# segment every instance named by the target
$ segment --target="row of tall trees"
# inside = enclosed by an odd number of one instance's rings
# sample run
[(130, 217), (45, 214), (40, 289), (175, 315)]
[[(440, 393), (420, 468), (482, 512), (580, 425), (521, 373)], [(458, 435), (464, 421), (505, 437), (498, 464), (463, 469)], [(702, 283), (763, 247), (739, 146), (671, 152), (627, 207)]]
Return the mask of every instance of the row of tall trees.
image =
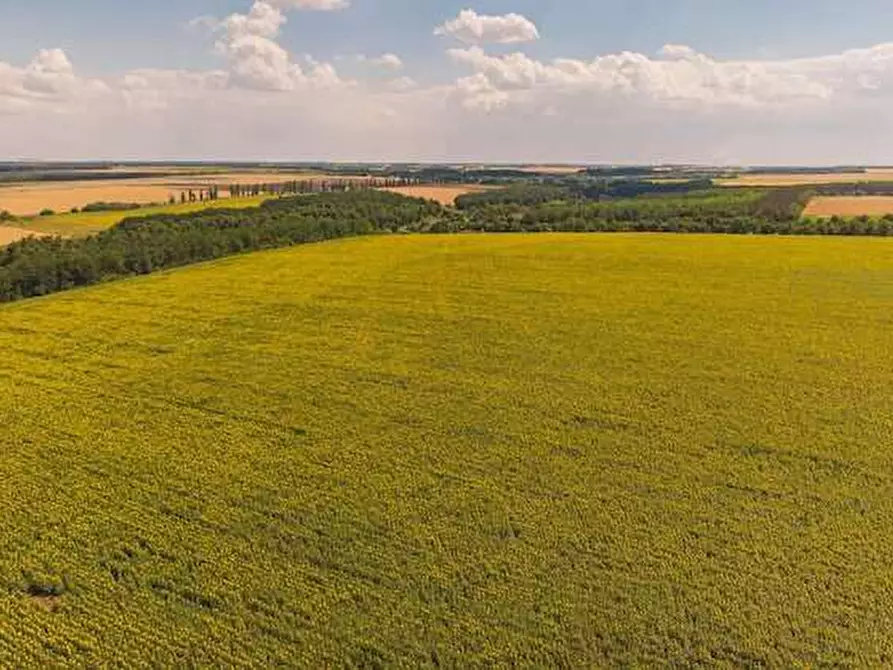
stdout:
[(747, 234), (886, 234), (886, 225), (848, 224), (836, 223), (832, 225), (801, 220), (803, 209), (811, 193), (801, 188), (763, 190), (718, 188), (673, 194), (648, 193), (640, 197), (611, 199), (600, 201), (570, 198), (561, 199), (552, 187), (537, 186), (498, 192), (463, 196), (457, 203), (465, 217), (461, 220), (453, 219), (449, 222), (453, 229), (500, 232), (577, 231), (606, 232), (610, 231), (705, 232)]
[[(228, 192), (230, 197), (256, 197), (268, 195), (278, 197), (316, 193), (334, 193), (350, 191), (361, 191), (386, 188), (394, 188), (419, 184), (419, 180), (401, 177), (356, 179), (332, 178), (299, 179), (281, 182), (234, 183), (224, 187)], [(183, 190), (178, 195), (170, 194), (169, 204), (216, 201), (221, 198), (220, 185), (210, 185), (206, 187)]]
[(234, 197), (243, 197), (265, 195), (283, 196), (316, 193), (333, 193), (351, 191), (362, 191), (386, 188), (394, 188), (415, 185), (421, 183), (418, 179), (403, 177), (371, 177), (354, 179), (336, 178), (324, 178), (304, 179), (270, 183), (234, 184), (229, 185), (230, 194)]

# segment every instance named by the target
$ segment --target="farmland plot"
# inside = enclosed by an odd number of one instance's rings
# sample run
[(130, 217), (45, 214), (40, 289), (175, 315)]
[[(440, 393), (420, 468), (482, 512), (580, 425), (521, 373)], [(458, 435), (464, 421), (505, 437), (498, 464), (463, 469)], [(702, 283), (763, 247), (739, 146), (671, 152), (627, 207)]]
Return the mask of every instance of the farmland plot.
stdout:
[(262, 253), (0, 307), (0, 394), (0, 465), (0, 666), (492, 666), (575, 667), (653, 665), (886, 666), (893, 654), (893, 453), (891, 311), (893, 304), (893, 244), (878, 239), (552, 235), (378, 236)]
[(453, 205), (458, 197), (467, 194), (487, 191), (489, 187), (474, 185), (458, 185), (423, 185), (396, 187), (381, 189), (409, 197), (422, 198), (435, 201), (443, 205)]
[(821, 196), (812, 198), (804, 211), (804, 216), (826, 217), (835, 216), (848, 217), (865, 215), (870, 216), (878, 216), (893, 213), (893, 196), (865, 196)]

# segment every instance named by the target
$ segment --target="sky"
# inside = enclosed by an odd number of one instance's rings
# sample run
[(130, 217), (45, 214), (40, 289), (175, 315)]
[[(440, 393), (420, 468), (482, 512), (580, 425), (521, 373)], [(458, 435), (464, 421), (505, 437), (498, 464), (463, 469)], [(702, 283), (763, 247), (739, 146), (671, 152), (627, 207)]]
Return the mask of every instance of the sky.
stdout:
[(382, 161), (775, 164), (893, 164), (893, 17), (888, 0), (483, 0), (158, 0), (147, 2), (107, 0), (0, 0), (0, 160), (157, 160)]

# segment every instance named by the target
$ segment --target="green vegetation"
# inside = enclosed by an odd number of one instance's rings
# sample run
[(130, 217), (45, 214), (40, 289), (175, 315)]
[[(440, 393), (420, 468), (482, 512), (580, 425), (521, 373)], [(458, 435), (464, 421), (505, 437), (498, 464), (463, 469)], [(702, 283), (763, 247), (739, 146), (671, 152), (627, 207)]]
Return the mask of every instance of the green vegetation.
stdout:
[(725, 188), (684, 191), (680, 193), (648, 193), (637, 197), (577, 198), (558, 199), (555, 187), (531, 186), (517, 186), (505, 190), (462, 196), (456, 202), (466, 217), (447, 222), (451, 228), (442, 227), (442, 231), (473, 230), (492, 232), (529, 232), (552, 231), (577, 232), (680, 232), (750, 234), (815, 234), (823, 231), (800, 221), (800, 215), (810, 196), (801, 189), (731, 189)]
[(553, 178), (552, 182), (542, 183), (527, 181), (520, 181), (504, 188), (463, 195), (458, 198), (456, 204), (460, 209), (471, 209), (497, 205), (536, 205), (544, 203), (560, 201), (595, 201), (636, 198), (642, 196), (677, 195), (706, 191), (712, 187), (711, 180), (662, 181), (621, 179), (605, 180), (582, 179), (575, 177), (564, 177), (559, 180)]
[[(83, 238), (30, 238), (8, 245), (0, 253), (0, 302), (33, 297), (128, 276), (142, 274), (240, 253), (349, 236), (394, 232), (652, 232), (868, 235), (887, 236), (893, 233), (893, 219), (813, 220), (799, 218), (809, 196), (801, 189), (712, 189), (670, 194), (649, 194), (631, 198), (586, 199), (582, 194), (572, 199), (552, 199), (563, 190), (543, 185), (511, 188), (461, 202), (459, 211), (432, 202), (364, 188), (342, 192), (334, 183), (319, 194), (268, 199), (259, 206), (242, 209), (209, 208), (207, 200), (192, 211), (154, 213), (126, 219), (106, 230)], [(77, 216), (121, 215), (91, 212)]]
[(533, 667), (637, 666), (888, 666), (891, 661), (893, 534), (890, 308), (893, 298), (893, 250), (885, 239), (614, 235), (376, 236), (256, 254), (0, 307), (1, 391), (0, 476), (0, 667), (92, 666)]
[(247, 209), (207, 209), (186, 215), (159, 215), (129, 218), (106, 231), (82, 239), (30, 238), (9, 245), (0, 251), (0, 302), (38, 296), (127, 276), (143, 274), (245, 252), (377, 232), (393, 232), (416, 227), (427, 217), (433, 217), (444, 212), (438, 204), (424, 200), (407, 198), (387, 192), (361, 191), (348, 194), (327, 193), (312, 197), (297, 197), (266, 201), (259, 207)]
[(893, 182), (875, 181), (869, 181), (867, 182), (839, 183), (833, 184), (818, 184), (811, 187), (811, 189), (814, 193), (819, 195), (834, 196), (838, 195), (843, 196), (882, 195), (893, 195)]
[(79, 211), (86, 212), (96, 212), (121, 211), (141, 209), (143, 205), (139, 203), (111, 202), (100, 201), (87, 204)]
[[(83, 212), (61, 214), (37, 219), (18, 219), (11, 217), (6, 220), (17, 226), (40, 233), (70, 237), (83, 237), (110, 228), (128, 217), (134, 216), (134, 210), (115, 211)], [(259, 206), (268, 196), (257, 197), (235, 198), (209, 202), (197, 202), (149, 207), (144, 207), (139, 210), (140, 216), (149, 216), (159, 214), (185, 214), (213, 208), (241, 209)]]

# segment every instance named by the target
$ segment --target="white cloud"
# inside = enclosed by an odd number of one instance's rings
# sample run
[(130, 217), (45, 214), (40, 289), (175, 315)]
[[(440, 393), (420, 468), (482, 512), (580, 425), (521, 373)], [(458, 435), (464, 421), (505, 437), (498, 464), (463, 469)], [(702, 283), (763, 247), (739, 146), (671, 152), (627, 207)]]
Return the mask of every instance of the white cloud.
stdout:
[(449, 36), (469, 44), (479, 44), (488, 43), (509, 44), (531, 42), (539, 39), (539, 33), (535, 24), (524, 16), (514, 13), (498, 16), (479, 15), (474, 10), (466, 9), (460, 12), (457, 18), (449, 20), (435, 29), (434, 34), (440, 36)]
[(520, 52), (495, 56), (478, 47), (448, 50), (448, 54), (453, 61), (466, 66), (487, 80), (489, 87), (484, 87), (482, 82), (472, 89), (464, 87), (470, 96), (479, 88), (485, 97), (492, 97), (492, 89), (511, 94), (518, 91), (539, 92), (545, 94), (566, 93), (634, 98), (676, 106), (733, 106), (751, 108), (825, 102), (858, 84), (858, 74), (869, 76), (871, 81), (862, 79), (862, 87), (876, 87), (881, 72), (893, 77), (893, 53), (883, 46), (864, 52), (848, 52), (835, 57), (786, 61), (717, 61), (686, 46), (668, 45), (661, 51), (662, 59), (652, 59), (640, 53), (624, 52), (600, 56), (593, 60), (557, 59), (547, 62), (535, 60)]
[(487, 76), (482, 73), (459, 79), (456, 83), (456, 91), (464, 107), (474, 110), (492, 111), (506, 106), (510, 99), (509, 95), (495, 86)]
[(388, 82), (388, 87), (390, 91), (402, 92), (409, 91), (418, 88), (418, 83), (413, 79), (406, 76), (402, 76), (394, 79)]
[(118, 82), (118, 87), (127, 107), (134, 110), (153, 111), (168, 109), (173, 105), (188, 100), (197, 99), (227, 88), (229, 84), (229, 73), (222, 71), (197, 72), (180, 70), (142, 69), (129, 72)]
[(394, 70), (399, 70), (403, 68), (403, 62), (397, 54), (389, 53), (385, 53), (378, 57), (371, 60), (372, 63), (387, 69)]
[(31, 62), (20, 68), (0, 61), (0, 111), (22, 111), (38, 105), (50, 106), (59, 111), (66, 111), (67, 105), (75, 105), (110, 92), (108, 85), (99, 80), (83, 78), (77, 75), (73, 66), (65, 52), (60, 49), (39, 50)]
[(401, 58), (395, 54), (391, 53), (386, 53), (379, 56), (368, 56), (364, 54), (359, 54), (351, 56), (340, 56), (337, 58), (352, 60), (358, 63), (370, 65), (388, 70), (399, 70), (403, 68), (404, 64)]
[(193, 18), (185, 23), (184, 27), (191, 30), (203, 29), (210, 31), (215, 30), (220, 23), (216, 17), (208, 15), (202, 15)]
[(216, 51), (228, 59), (233, 84), (250, 88), (280, 91), (290, 91), (301, 86), (330, 86), (338, 83), (338, 76), (333, 66), (313, 61), (307, 71), (292, 60), (291, 55), (276, 40), (287, 18), (279, 8), (263, 0), (257, 0), (252, 6), (248, 14), (233, 14), (219, 23), (217, 29), (221, 34), (215, 45)]
[(447, 57), (465, 72), (449, 85), (399, 76), (403, 61), (395, 53), (345, 58), (367, 64), (359, 81), (345, 81), (331, 64), (284, 48), (279, 35), (298, 3), (258, 0), (250, 8), (222, 19), (203, 19), (197, 24), (212, 29), (214, 49), (222, 57), (220, 69), (204, 71), (136, 69), (120, 77), (100, 81), (82, 76), (62, 50), (40, 51), (29, 64), (0, 63), (0, 144), (7, 155), (63, 158), (146, 157), (345, 160), (612, 161), (762, 162), (888, 162), (893, 146), (893, 43), (812, 58), (781, 60), (719, 60), (685, 45), (667, 45), (656, 55), (628, 52), (602, 54), (590, 59), (538, 59), (524, 53), (490, 52), (475, 43), (508, 41), (510, 35), (487, 24), (441, 32), (471, 43), (447, 51)]
[(349, 0), (269, 0), (270, 4), (276, 7), (284, 10), (293, 9), (307, 11), (335, 11), (345, 9), (350, 5)]

